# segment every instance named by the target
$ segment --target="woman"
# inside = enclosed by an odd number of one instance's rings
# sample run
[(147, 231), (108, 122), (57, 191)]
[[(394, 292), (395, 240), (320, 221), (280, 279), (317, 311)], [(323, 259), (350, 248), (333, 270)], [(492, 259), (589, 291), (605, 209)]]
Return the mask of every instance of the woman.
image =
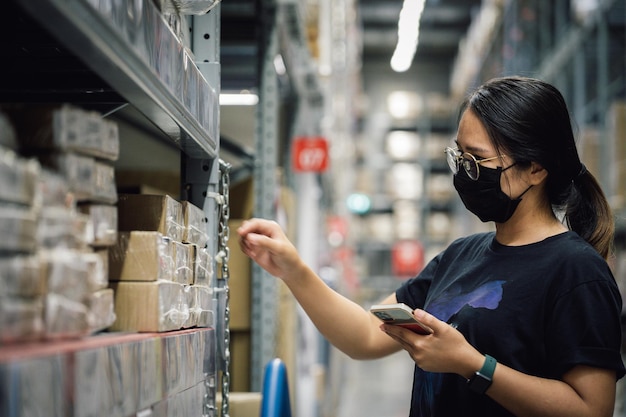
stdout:
[(609, 206), (595, 179), (579, 161), (566, 104), (555, 87), (533, 78), (507, 77), (489, 81), (470, 95), (461, 108), (455, 148), (446, 149), (455, 187), (467, 209), (484, 221), (495, 221), (496, 231), (458, 239), (432, 260), (418, 276), (406, 282), (382, 303), (402, 302), (414, 309), (414, 316), (433, 330), (432, 335), (419, 335), (398, 326), (383, 325), (367, 311), (327, 287), (301, 259), (276, 223), (258, 219), (247, 221), (238, 229), (242, 250), (270, 273), (284, 281), (323, 335), (338, 348), (355, 359), (379, 358), (404, 348), (416, 363), (410, 417), (441, 416), (613, 416), (616, 381), (626, 373), (620, 355), (621, 331), (621, 297), (606, 260), (609, 255), (614, 228)]

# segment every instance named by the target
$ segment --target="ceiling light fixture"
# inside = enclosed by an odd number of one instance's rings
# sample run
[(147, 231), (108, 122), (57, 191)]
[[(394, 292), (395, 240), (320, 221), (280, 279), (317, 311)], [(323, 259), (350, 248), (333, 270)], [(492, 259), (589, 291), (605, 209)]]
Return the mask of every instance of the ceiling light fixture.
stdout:
[(257, 104), (259, 100), (258, 94), (254, 94), (244, 90), (240, 93), (221, 93), (219, 96), (219, 104), (223, 106), (252, 106)]
[(273, 62), (276, 73), (280, 76), (284, 75), (287, 73), (287, 69), (283, 58), (281, 54), (277, 54), (275, 57)]
[(391, 60), (391, 68), (396, 72), (406, 72), (410, 67), (417, 48), (419, 34), (420, 20), (424, 8), (425, 0), (404, 0), (403, 6), (400, 12), (398, 24), (398, 41)]

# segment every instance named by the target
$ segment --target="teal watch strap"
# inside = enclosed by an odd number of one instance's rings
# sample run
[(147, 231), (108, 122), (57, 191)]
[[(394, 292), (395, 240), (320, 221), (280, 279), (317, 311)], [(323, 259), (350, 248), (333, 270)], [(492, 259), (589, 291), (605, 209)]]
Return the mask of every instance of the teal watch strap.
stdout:
[(493, 379), (493, 374), (494, 374), (497, 363), (497, 362), (494, 358), (489, 355), (485, 355), (485, 361), (482, 367), (478, 372), (483, 376), (490, 379), (490, 380)]
[(481, 369), (472, 376), (468, 381), (468, 385), (470, 390), (478, 394), (484, 394), (491, 385), (497, 362), (494, 358), (489, 355), (485, 355), (485, 361)]

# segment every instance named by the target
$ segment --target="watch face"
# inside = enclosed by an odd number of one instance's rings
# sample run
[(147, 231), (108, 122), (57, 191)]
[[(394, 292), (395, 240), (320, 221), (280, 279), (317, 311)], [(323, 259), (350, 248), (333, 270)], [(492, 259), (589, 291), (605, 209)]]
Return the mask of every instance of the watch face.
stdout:
[(468, 383), (470, 390), (476, 393), (480, 394), (484, 394), (493, 381), (489, 378), (477, 372), (476, 374), (472, 376)]

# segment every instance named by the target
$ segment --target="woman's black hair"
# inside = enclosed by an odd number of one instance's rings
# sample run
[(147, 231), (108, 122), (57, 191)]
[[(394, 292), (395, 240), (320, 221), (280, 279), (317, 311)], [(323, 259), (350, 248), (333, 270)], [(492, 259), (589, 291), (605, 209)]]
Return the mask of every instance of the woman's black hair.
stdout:
[(564, 211), (567, 225), (592, 245), (606, 259), (609, 255), (613, 241), (614, 221), (609, 205), (595, 177), (589, 173), (581, 162), (577, 151), (569, 112), (563, 96), (555, 87), (543, 81), (532, 78), (512, 76), (493, 79), (485, 83), (468, 96), (461, 107), (461, 115), (468, 107), (482, 121), (497, 151), (503, 150), (522, 167), (536, 161), (548, 171), (547, 188), (548, 199), (555, 210)]

